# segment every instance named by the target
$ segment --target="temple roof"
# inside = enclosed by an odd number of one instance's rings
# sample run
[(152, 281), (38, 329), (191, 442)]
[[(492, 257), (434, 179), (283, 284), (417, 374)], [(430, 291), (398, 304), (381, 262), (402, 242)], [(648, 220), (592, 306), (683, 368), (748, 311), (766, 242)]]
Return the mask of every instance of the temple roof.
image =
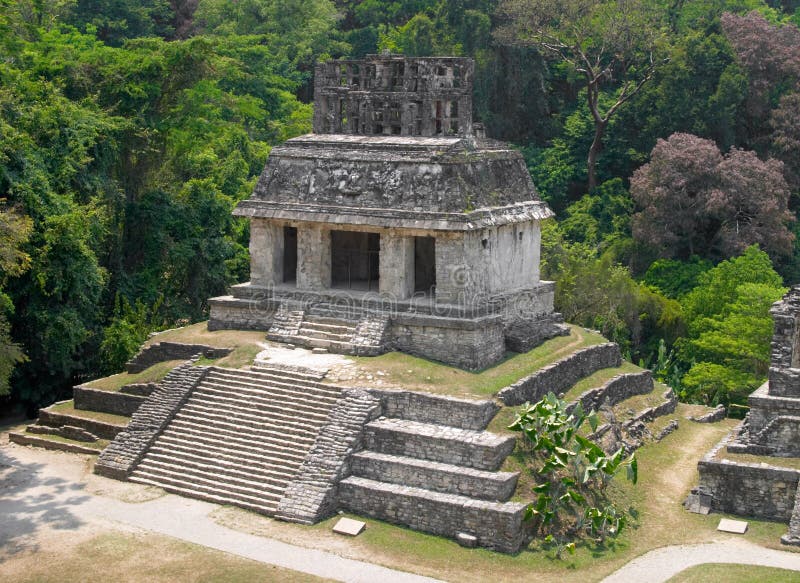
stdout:
[[(450, 91), (463, 102), (470, 97), (472, 62), (466, 59), (406, 59), (404, 68), (396, 66), (403, 58), (380, 57), (391, 62), (394, 72), (401, 71), (407, 76), (387, 82), (384, 74), (371, 79), (374, 69), (354, 68), (356, 61), (347, 61), (348, 76), (355, 70), (361, 75), (356, 91), (348, 84), (343, 91), (361, 103), (373, 103), (362, 98), (395, 87), (402, 113), (397, 115), (397, 126), (387, 127), (386, 120), (396, 118), (385, 111), (378, 116), (370, 104), (370, 123), (355, 122), (338, 108), (332, 125), (319, 123), (320, 101), (343, 89), (332, 83), (343, 68), (336, 62), (318, 67), (315, 133), (294, 138), (273, 149), (250, 199), (240, 202), (233, 214), (241, 216), (347, 224), (425, 229), (464, 230), (548, 218), (554, 214), (540, 199), (521, 154), (504, 143), (472, 136), (471, 110), (426, 99), (435, 88), (437, 99), (442, 98), (441, 91)], [(434, 117), (417, 124), (409, 115), (422, 115), (420, 111), (434, 111)], [(444, 118), (444, 126), (435, 115), (436, 110), (448, 115), (458, 113), (458, 117)], [(338, 133), (320, 133), (323, 124), (326, 131), (335, 126)], [(403, 104), (425, 103), (408, 111)], [(412, 70), (419, 78), (408, 77)]]

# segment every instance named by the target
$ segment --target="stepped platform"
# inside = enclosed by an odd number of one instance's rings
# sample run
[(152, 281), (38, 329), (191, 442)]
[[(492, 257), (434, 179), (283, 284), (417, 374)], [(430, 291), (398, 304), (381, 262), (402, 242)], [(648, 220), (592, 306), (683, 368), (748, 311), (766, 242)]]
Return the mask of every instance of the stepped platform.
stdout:
[(321, 383), (321, 376), (310, 371), (292, 371), (261, 364), (248, 371), (210, 367), (185, 400), (175, 410), (171, 418), (138, 462), (130, 475), (130, 481), (158, 486), (170, 492), (224, 504), (231, 504), (263, 514), (273, 515), (288, 485), (296, 475), (332, 408), (341, 396), (341, 390)]

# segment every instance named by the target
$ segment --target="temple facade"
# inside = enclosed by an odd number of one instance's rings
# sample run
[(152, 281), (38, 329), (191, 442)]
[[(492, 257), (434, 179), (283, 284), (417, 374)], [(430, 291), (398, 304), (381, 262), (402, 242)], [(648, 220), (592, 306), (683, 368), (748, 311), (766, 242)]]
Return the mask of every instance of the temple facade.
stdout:
[(553, 310), (553, 283), (540, 281), (540, 222), (553, 214), (539, 198), (521, 155), (503, 143), (484, 138), (472, 124), (473, 61), (465, 58), (413, 58), (372, 55), (363, 60), (330, 61), (316, 66), (314, 131), (274, 148), (251, 197), (238, 205), (233, 214), (250, 219), (251, 280), (233, 288), (230, 296), (211, 299), (210, 328), (264, 329), (272, 340), (354, 354), (373, 355), (389, 350), (400, 350), (469, 369), (481, 369), (502, 359), (507, 350), (523, 351), (564, 330)]

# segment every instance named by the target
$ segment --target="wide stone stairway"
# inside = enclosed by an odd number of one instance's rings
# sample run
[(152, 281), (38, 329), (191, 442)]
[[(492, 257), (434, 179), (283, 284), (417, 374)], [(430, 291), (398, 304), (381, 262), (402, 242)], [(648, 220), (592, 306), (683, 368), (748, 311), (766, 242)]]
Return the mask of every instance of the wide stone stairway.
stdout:
[(131, 475), (131, 481), (158, 486), (171, 492), (225, 504), (232, 504), (269, 515), (273, 514), (289, 482), (293, 479), (340, 394), (340, 389), (320, 383), (322, 374), (284, 370), (262, 365), (247, 371), (212, 367), (146, 453)]
[[(487, 415), (488, 401), (466, 401), (420, 394), (404, 393), (402, 407), (384, 406), (385, 416), (368, 423), (364, 431), (364, 449), (351, 457), (351, 475), (339, 483), (339, 502), (342, 507), (355, 513), (405, 525), (412, 528), (459, 539), (464, 543), (490, 547), (507, 552), (518, 551), (525, 535), (521, 522), (524, 505), (508, 502), (515, 489), (519, 473), (497, 472), (515, 445), (515, 437), (498, 435), (483, 430), (496, 410)], [(390, 394), (385, 400), (397, 398)]]

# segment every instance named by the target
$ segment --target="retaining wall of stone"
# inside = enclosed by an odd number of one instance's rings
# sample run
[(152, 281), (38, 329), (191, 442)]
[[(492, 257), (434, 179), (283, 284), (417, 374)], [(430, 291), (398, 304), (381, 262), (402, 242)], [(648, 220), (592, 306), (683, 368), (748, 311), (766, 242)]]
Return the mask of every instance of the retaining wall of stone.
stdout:
[(366, 427), (364, 438), (365, 447), (371, 450), (396, 455), (412, 457), (489, 471), (496, 471), (514, 448), (516, 443), (516, 437), (474, 433), (468, 438), (458, 432), (465, 431), (445, 426), (438, 426), (435, 432), (421, 433), (411, 423), (398, 419), (389, 419), (380, 424), (372, 423)]
[(139, 351), (125, 366), (127, 372), (133, 374), (141, 372), (157, 363), (172, 360), (187, 360), (199, 354), (210, 359), (223, 358), (232, 352), (233, 348), (220, 348), (199, 344), (190, 344), (165, 341), (152, 344)]
[(497, 396), (507, 405), (518, 405), (528, 402), (532, 403), (542, 399), (549, 391), (558, 394), (565, 392), (581, 379), (586, 377), (603, 368), (619, 367), (623, 361), (617, 343), (605, 343), (582, 349), (554, 363), (544, 367), (532, 374), (500, 390)]
[(112, 439), (126, 427), (89, 419), (65, 415), (45, 409), (40, 409), (39, 414), (38, 424), (56, 427), (68, 425), (81, 427), (99, 438), (106, 439)]
[(95, 389), (87, 386), (76, 386), (73, 390), (74, 405), (76, 409), (101, 412), (127, 416), (132, 415), (147, 398), (139, 395), (128, 394), (116, 391)]
[(653, 389), (654, 385), (651, 371), (645, 370), (640, 372), (620, 374), (605, 382), (601, 387), (590, 389), (581, 394), (575, 402), (568, 407), (570, 411), (580, 402), (584, 410), (588, 411), (592, 409), (597, 410), (604, 404), (613, 406), (635, 395), (649, 394)]
[(372, 452), (364, 452), (353, 456), (351, 464), (353, 474), (365, 478), (440, 492), (460, 495), (478, 499), (494, 501), (507, 501), (513, 494), (520, 474), (508, 472), (485, 472), (465, 467), (410, 458), (404, 458), (400, 462), (396, 457)]
[(505, 353), (505, 339), (502, 319), (498, 316), (485, 317), (477, 320), (463, 320), (433, 316), (397, 314), (393, 319), (389, 334), (390, 347), (400, 351), (440, 361), (450, 365), (469, 370), (479, 370), (492, 365), (501, 360)]
[(381, 389), (370, 389), (371, 393), (380, 398), (384, 416), (404, 419), (422, 422), (439, 424), (479, 431), (484, 429), (499, 410), (501, 408), (491, 400), (475, 401), (445, 396), (427, 394), (403, 390)]
[(353, 452), (361, 448), (365, 423), (380, 416), (380, 400), (366, 391), (355, 389), (344, 389), (341, 398), (331, 411), (328, 422), (319, 432), (316, 440), (306, 457), (296, 477), (288, 486), (276, 509), (275, 518), (305, 524), (313, 524), (333, 514), (338, 508), (337, 489), (339, 481), (350, 473), (350, 459)]
[[(528, 525), (522, 522), (526, 504), (518, 503), (502, 503), (473, 500), (466, 506), (460, 496), (410, 488), (405, 486), (350, 477), (339, 484), (339, 497), (343, 508), (418, 530), (452, 538), (463, 532), (477, 537), (477, 545), (507, 553), (517, 553), (530, 539)], [(367, 483), (371, 487), (361, 487)]]
[(268, 300), (260, 299), (239, 298), (231, 296), (222, 296), (209, 299), (210, 313), (208, 324), (208, 329), (212, 331), (225, 329), (248, 330), (268, 330), (271, 326), (276, 309), (274, 303)]
[(93, 471), (97, 474), (126, 481), (130, 475), (157, 437), (164, 429), (180, 408), (188, 399), (194, 389), (208, 372), (208, 367), (195, 366), (189, 362), (175, 368), (163, 379), (158, 388), (150, 395), (133, 415), (128, 427), (117, 435), (111, 443), (100, 455)]
[(748, 463), (737, 463), (705, 458), (698, 463), (700, 478), (698, 490), (711, 495), (711, 508), (716, 511), (764, 519), (786, 522), (790, 520), (794, 506), (795, 495), (800, 477), (800, 471), (796, 470)]

